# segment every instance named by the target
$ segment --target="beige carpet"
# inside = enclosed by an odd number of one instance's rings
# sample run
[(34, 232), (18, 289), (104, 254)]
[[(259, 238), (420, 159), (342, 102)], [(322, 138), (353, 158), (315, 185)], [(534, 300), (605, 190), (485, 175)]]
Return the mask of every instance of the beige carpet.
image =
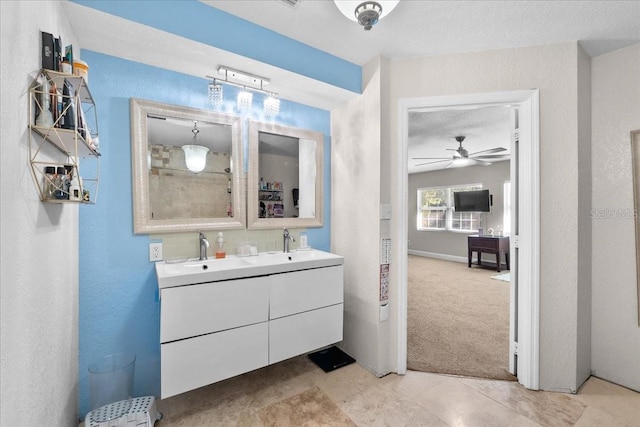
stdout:
[(412, 370), (504, 380), (516, 380), (508, 371), (509, 311), (509, 282), (490, 279), (496, 274), (495, 270), (474, 266), (470, 269), (467, 264), (408, 255), (408, 368)]
[(259, 410), (258, 415), (264, 426), (274, 427), (285, 426), (304, 426), (308, 427), (315, 426), (355, 426), (357, 425), (316, 386), (314, 386), (304, 392), (266, 407)]

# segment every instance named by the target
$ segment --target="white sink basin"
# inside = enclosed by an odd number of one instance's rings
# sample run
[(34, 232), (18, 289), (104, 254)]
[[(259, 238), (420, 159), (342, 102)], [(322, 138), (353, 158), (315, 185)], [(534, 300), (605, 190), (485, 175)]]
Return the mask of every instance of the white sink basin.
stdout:
[(155, 263), (159, 289), (171, 287), (248, 277), (273, 274), (306, 269), (325, 267), (344, 264), (344, 257), (315, 249), (300, 251), (293, 251), (289, 253), (261, 253), (256, 256), (243, 257), (229, 256), (223, 259), (191, 260), (175, 263), (168, 263), (163, 261)]

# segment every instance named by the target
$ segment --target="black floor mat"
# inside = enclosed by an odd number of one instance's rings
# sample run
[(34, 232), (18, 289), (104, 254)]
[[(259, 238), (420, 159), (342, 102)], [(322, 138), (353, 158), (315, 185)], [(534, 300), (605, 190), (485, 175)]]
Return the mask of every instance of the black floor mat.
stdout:
[(309, 358), (325, 372), (330, 372), (341, 367), (348, 365), (355, 362), (355, 359), (351, 357), (333, 345), (332, 347), (324, 349), (308, 355)]

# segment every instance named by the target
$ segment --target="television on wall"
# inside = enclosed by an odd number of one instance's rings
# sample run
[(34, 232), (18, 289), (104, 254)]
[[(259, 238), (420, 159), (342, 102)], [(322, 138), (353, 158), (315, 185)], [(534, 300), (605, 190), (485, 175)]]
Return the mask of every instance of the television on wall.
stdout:
[(488, 190), (477, 190), (475, 191), (468, 191), (454, 192), (454, 206), (455, 212), (490, 212), (491, 202), (491, 196)]

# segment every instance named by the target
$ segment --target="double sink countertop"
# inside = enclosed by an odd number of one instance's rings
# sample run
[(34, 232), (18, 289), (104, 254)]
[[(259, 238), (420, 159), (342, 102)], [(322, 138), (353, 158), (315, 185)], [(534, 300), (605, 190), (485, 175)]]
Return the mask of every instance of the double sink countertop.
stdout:
[(226, 280), (274, 274), (308, 269), (342, 265), (345, 257), (312, 248), (307, 250), (297, 250), (286, 253), (282, 252), (272, 253), (262, 253), (252, 256), (228, 256), (222, 259), (216, 259), (210, 258), (206, 260), (193, 259), (175, 262), (159, 261), (155, 265), (159, 289), (165, 288)]

